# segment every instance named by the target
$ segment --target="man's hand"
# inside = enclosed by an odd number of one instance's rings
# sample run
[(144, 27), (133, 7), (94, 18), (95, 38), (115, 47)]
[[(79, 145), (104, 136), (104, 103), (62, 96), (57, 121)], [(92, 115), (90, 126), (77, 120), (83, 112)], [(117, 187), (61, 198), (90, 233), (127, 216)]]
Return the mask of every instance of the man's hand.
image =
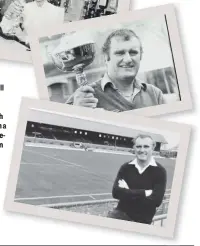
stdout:
[(129, 188), (126, 182), (122, 179), (123, 180), (119, 180), (118, 182), (118, 186), (121, 188), (129, 189)]
[(98, 99), (94, 97), (94, 90), (91, 86), (87, 85), (85, 86), (81, 86), (83, 87), (78, 88), (74, 94), (74, 96), (73, 105), (78, 106), (88, 107), (92, 108), (96, 108), (98, 101)]
[(146, 197), (150, 196), (151, 195), (153, 191), (151, 190), (145, 190), (145, 193)]

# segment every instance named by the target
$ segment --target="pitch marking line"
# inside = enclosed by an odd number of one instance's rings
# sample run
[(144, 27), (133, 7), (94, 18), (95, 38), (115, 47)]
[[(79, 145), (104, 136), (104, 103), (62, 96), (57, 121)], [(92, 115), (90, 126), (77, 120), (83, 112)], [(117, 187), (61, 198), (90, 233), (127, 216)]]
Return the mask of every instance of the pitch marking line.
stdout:
[(56, 166), (69, 167), (73, 167), (74, 165), (60, 164), (59, 163), (57, 164), (51, 163), (53, 164), (47, 164), (49, 163), (45, 164), (41, 163), (36, 163), (22, 162), (21, 165), (25, 165), (30, 166), (28, 165), (35, 166), (41, 166), (39, 167), (46, 166), (52, 166), (52, 167)]
[(90, 196), (88, 197), (97, 196), (111, 195), (111, 193), (97, 193), (95, 194), (87, 194), (71, 195), (57, 196), (41, 197), (36, 197), (20, 198), (13, 199), (16, 201), (31, 200), (36, 200), (49, 199), (64, 198), (70, 198), (81, 197), (85, 197)]
[[(87, 168), (82, 165), (79, 165), (75, 163), (71, 162), (61, 159), (53, 157), (43, 154), (36, 152), (38, 151), (26, 150), (27, 149), (23, 150), (29, 152), (36, 154), (47, 157), (53, 159), (57, 160), (58, 161), (62, 161), (68, 164), (70, 164), (75, 167), (78, 167), (82, 169), (82, 171), (86, 172), (90, 174), (92, 174), (98, 177), (99, 178), (100, 178), (99, 175), (98, 175), (94, 172), (93, 171), (89, 171)], [(109, 182), (111, 182), (110, 180)]]
[(73, 165), (77, 167), (82, 167), (82, 166), (75, 163), (71, 162), (58, 158), (52, 157), (48, 155), (42, 154), (36, 151), (28, 150), (25, 149), (24, 151), (25, 151), (36, 154), (42, 156), (52, 159), (63, 162), (65, 162), (65, 163)]

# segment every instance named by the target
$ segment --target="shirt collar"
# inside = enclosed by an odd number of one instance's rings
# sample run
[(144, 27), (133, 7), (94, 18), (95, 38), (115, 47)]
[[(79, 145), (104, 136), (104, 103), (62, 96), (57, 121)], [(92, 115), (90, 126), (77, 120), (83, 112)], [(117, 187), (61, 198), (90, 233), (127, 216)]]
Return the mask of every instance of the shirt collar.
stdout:
[(155, 161), (154, 157), (151, 157), (151, 159), (149, 163), (146, 167), (142, 168), (141, 167), (138, 163), (137, 158), (136, 158), (130, 162), (128, 163), (131, 165), (135, 165), (135, 166), (140, 174), (142, 174), (149, 166), (153, 166), (156, 167), (157, 165)]
[[(107, 73), (105, 73), (104, 76), (101, 81), (101, 87), (103, 91), (105, 91), (105, 87), (109, 84), (116, 90), (117, 90), (117, 88), (111, 80)], [(141, 89), (146, 90), (146, 84), (143, 83), (138, 79), (137, 78), (134, 84), (135, 88), (136, 88), (140, 91)]]

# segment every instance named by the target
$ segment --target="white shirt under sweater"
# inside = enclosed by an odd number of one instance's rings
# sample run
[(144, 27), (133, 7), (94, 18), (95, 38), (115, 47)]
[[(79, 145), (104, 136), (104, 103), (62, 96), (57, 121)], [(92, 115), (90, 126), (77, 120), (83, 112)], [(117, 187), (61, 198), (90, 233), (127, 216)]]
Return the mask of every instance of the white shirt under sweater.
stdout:
[(128, 163), (131, 165), (135, 165), (135, 166), (140, 174), (141, 174), (150, 166), (157, 166), (157, 165), (154, 158), (152, 156), (148, 164), (148, 165), (142, 168), (138, 163), (137, 158), (136, 158), (130, 162)]

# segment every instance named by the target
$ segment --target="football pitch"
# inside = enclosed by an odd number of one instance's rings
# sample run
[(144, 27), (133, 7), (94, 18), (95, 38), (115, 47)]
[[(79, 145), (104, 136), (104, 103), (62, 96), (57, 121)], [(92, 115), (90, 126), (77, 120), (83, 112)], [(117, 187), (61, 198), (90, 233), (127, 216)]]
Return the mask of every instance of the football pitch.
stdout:
[[(114, 180), (121, 165), (134, 158), (130, 155), (107, 153), (103, 153), (88, 151), (73, 150), (42, 147), (30, 147), (24, 146), (18, 178), (17, 186), (15, 196), (15, 201), (28, 204), (37, 205), (46, 205), (79, 202), (92, 201), (112, 198), (111, 192)], [(175, 160), (170, 159), (156, 158), (156, 161), (162, 165), (166, 169), (168, 178), (167, 181), (167, 189), (171, 189), (171, 188), (175, 166)]]

